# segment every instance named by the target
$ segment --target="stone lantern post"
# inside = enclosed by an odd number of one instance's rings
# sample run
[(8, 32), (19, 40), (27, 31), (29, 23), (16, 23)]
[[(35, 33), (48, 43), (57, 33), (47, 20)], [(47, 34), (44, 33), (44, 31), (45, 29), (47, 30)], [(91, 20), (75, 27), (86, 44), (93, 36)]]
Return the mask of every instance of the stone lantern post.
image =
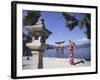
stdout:
[(29, 31), (32, 35), (32, 42), (30, 43), (26, 43), (26, 46), (30, 49), (31, 49), (32, 56), (32, 60), (33, 68), (36, 69), (43, 68), (43, 53), (46, 48), (45, 40), (48, 38), (51, 33), (50, 31), (45, 28), (44, 21), (42, 18), (39, 18), (37, 23), (35, 24), (37, 25), (29, 26), (25, 26), (27, 30), (28, 28)]

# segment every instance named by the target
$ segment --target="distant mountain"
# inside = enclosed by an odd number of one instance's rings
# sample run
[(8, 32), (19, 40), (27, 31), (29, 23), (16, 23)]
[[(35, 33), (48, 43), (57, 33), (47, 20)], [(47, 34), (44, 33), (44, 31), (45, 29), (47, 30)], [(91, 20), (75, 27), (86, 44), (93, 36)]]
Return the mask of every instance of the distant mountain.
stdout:
[[(83, 43), (85, 44), (80, 44), (76, 46), (79, 48), (90, 47), (92, 45), (89, 43)], [(55, 47), (55, 45), (47, 44), (47, 49), (54, 49)], [(69, 45), (66, 45), (63, 47), (68, 48)]]
[[(85, 44), (81, 44), (77, 45), (77, 49), (78, 48), (90, 47), (92, 45), (89, 43), (83, 43)], [(68, 45), (64, 46), (68, 48)]]
[(77, 44), (78, 48), (89, 47), (92, 45), (89, 43), (85, 43), (83, 44), (78, 45)]

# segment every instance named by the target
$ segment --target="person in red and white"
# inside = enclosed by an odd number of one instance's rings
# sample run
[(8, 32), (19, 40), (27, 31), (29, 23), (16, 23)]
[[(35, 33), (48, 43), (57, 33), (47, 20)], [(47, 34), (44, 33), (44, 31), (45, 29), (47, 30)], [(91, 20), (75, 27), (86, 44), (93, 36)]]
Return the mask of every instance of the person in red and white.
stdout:
[(72, 65), (74, 65), (74, 52), (75, 48), (77, 48), (76, 44), (72, 41), (70, 39), (69, 41), (69, 63)]

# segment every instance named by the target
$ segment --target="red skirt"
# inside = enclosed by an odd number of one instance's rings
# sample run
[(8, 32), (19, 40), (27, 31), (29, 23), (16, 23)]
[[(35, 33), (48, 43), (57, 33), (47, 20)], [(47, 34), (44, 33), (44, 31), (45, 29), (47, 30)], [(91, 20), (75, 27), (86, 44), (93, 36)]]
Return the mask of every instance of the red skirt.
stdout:
[(71, 60), (69, 60), (70, 64), (74, 64), (74, 51), (70, 51), (69, 59)]

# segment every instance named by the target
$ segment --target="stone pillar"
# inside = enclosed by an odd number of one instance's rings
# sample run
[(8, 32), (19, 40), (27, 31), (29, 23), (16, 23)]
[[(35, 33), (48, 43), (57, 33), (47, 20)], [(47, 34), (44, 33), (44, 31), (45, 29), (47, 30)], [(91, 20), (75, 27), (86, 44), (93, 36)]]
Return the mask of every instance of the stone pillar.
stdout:
[(32, 51), (32, 61), (33, 65), (32, 63), (34, 69), (42, 69), (43, 67), (43, 51)]
[(43, 67), (43, 52), (45, 51), (40, 51), (39, 57), (38, 68), (38, 69), (42, 69)]
[(34, 69), (37, 69), (38, 68), (39, 56), (39, 51), (32, 51), (32, 64)]

